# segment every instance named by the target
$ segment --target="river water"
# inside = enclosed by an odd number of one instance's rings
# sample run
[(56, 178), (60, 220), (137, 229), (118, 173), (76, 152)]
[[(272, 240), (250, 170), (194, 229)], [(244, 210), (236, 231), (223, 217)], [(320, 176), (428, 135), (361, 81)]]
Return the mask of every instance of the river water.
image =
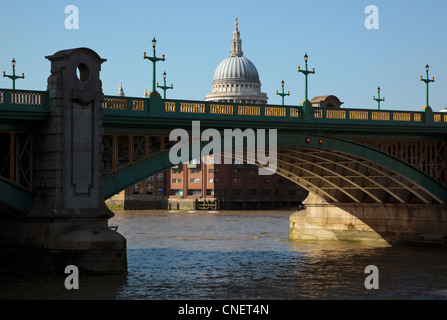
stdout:
[[(261, 299), (265, 300), (314, 299), (447, 299), (447, 251), (442, 249), (378, 246), (373, 243), (367, 244), (332, 242), (301, 242), (288, 240), (289, 211), (234, 212), (116, 211), (108, 225), (118, 226), (118, 231), (127, 238), (128, 274), (117, 276), (81, 276), (78, 290), (65, 290), (63, 276), (0, 276), (0, 299), (84, 299), (155, 300), (187, 299), (202, 300), (246, 300)], [(365, 279), (370, 275), (364, 271), (369, 264), (378, 267), (377, 281), (379, 289), (365, 289)]]

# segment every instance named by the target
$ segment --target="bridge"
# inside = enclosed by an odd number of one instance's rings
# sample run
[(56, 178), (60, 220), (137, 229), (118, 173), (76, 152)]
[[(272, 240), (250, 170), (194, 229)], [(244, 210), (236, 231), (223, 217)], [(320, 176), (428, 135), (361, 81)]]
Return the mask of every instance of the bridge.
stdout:
[[(311, 193), (304, 210), (291, 215), (289, 239), (327, 239), (381, 241), (393, 245), (419, 245), (444, 246), (447, 240), (447, 113), (435, 113), (428, 106), (420, 112), (313, 107), (306, 103), (302, 106), (266, 105), (161, 99), (156, 93), (147, 98), (108, 96), (103, 94), (100, 76), (101, 65), (106, 61), (88, 47), (61, 51), (46, 57), (52, 63), (47, 91), (14, 90), (0, 89), (0, 247), (2, 254), (2, 268), (21, 268), (46, 271), (60, 272), (69, 264), (74, 264), (86, 271), (105, 273), (120, 273), (126, 270), (126, 239), (107, 223), (113, 214), (104, 204), (105, 199), (147, 177), (172, 167), (168, 152), (176, 142), (168, 140), (172, 130), (179, 128), (192, 132), (192, 121), (200, 121), (201, 129), (277, 129), (277, 168), (276, 173), (298, 184)], [(221, 144), (222, 153), (229, 157), (239, 157), (234, 149)], [(190, 135), (190, 148), (204, 148), (206, 141), (197, 141)], [(240, 159), (246, 161), (254, 151), (246, 148)]]

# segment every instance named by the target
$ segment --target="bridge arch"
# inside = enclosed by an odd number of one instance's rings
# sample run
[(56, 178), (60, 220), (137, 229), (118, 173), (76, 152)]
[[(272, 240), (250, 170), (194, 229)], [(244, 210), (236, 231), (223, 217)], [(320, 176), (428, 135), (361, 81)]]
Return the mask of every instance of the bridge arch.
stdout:
[[(278, 133), (277, 140), (277, 156), (278, 160), (276, 173), (294, 182), (329, 203), (385, 203), (440, 204), (447, 203), (447, 189), (437, 181), (411, 165), (395, 157), (373, 148), (356, 142), (334, 138), (300, 134)], [(169, 152), (166, 151), (131, 165), (104, 178), (103, 195), (106, 199), (149, 176), (165, 170), (173, 166), (169, 158)], [(223, 156), (234, 157), (233, 150), (226, 150), (223, 140), (221, 149)], [(201, 142), (201, 149), (209, 142)]]

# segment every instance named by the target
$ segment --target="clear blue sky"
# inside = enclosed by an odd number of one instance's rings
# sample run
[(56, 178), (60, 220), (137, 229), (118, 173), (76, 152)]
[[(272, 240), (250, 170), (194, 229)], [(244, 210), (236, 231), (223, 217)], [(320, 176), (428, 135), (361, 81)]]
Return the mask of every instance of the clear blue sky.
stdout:
[[(376, 108), (377, 104), (372, 99), (379, 84), (386, 99), (382, 109), (421, 110), (425, 103), (425, 84), (418, 79), (424, 73), (426, 63), (430, 64), (430, 75), (435, 77), (436, 82), (430, 86), (430, 104), (436, 112), (447, 107), (447, 0), (336, 0), (299, 1), (295, 0), (248, 0), (202, 1), (196, 0), (138, 1), (72, 0), (4, 1), (0, 3), (0, 71), (11, 72), (11, 61), (13, 57), (17, 60), (16, 73), (25, 72), (26, 80), (17, 80), (17, 89), (46, 90), (50, 62), (43, 57), (64, 49), (88, 46), (108, 61), (102, 65), (101, 76), (105, 95), (116, 95), (121, 81), (127, 96), (141, 97), (146, 86), (150, 92), (152, 80), (152, 63), (142, 58), (143, 51), (152, 52), (151, 41), (155, 35), (157, 42), (157, 56), (166, 55), (166, 61), (157, 63), (157, 81), (162, 82), (162, 72), (166, 70), (168, 84), (174, 83), (174, 90), (168, 90), (168, 98), (202, 100), (210, 90), (215, 68), (229, 53), (235, 17), (238, 17), (244, 55), (254, 63), (258, 70), (262, 84), (262, 91), (268, 94), (270, 104), (279, 104), (282, 100), (275, 94), (283, 78), (286, 83), (285, 89), (291, 91), (291, 96), (286, 98), (286, 104), (297, 105), (304, 99), (304, 76), (297, 73), (297, 65), (304, 66), (303, 56), (306, 51), (309, 56), (309, 67), (315, 67), (317, 74), (309, 76), (309, 97), (331, 94), (337, 95), (344, 103), (344, 107)], [(379, 10), (379, 30), (367, 30), (363, 24), (368, 15), (364, 12), (367, 5), (376, 5)], [(67, 5), (76, 5), (79, 10), (79, 30), (67, 30), (64, 23), (67, 15), (64, 10)], [(0, 87), (11, 88), (10, 79), (0, 77)]]

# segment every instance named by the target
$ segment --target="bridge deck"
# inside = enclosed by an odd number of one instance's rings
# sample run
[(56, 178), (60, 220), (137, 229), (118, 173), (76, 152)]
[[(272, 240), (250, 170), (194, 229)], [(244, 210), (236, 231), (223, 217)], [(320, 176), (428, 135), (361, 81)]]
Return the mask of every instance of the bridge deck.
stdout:
[[(276, 126), (301, 123), (338, 124), (360, 125), (365, 128), (370, 127), (429, 127), (447, 130), (447, 113), (425, 112), (394, 110), (346, 109), (339, 109), (316, 107), (312, 107), (311, 112), (306, 114), (302, 106), (263, 105), (180, 100), (166, 100), (130, 97), (104, 96), (103, 106), (105, 114), (104, 124), (112, 124), (133, 125), (146, 122), (151, 118), (167, 118), (173, 120), (205, 120), (225, 123), (229, 121), (254, 122), (269, 124), (276, 123)], [(0, 116), (3, 121), (24, 121), (43, 120), (49, 117), (49, 95), (47, 91), (14, 90), (0, 89)]]
[(188, 120), (214, 120), (224, 122), (230, 121), (274, 123), (287, 125), (287, 123), (354, 124), (377, 126), (394, 126), (419, 127), (426, 126), (447, 128), (447, 113), (405, 111), (354, 109), (337, 109), (317, 107), (313, 107), (310, 114), (306, 115), (302, 106), (259, 105), (253, 104), (223, 103), (204, 101), (166, 100), (154, 100), (141, 98), (105, 96), (103, 105), (105, 111), (106, 121), (112, 122), (115, 117), (119, 117), (122, 123), (135, 123), (151, 117)]

